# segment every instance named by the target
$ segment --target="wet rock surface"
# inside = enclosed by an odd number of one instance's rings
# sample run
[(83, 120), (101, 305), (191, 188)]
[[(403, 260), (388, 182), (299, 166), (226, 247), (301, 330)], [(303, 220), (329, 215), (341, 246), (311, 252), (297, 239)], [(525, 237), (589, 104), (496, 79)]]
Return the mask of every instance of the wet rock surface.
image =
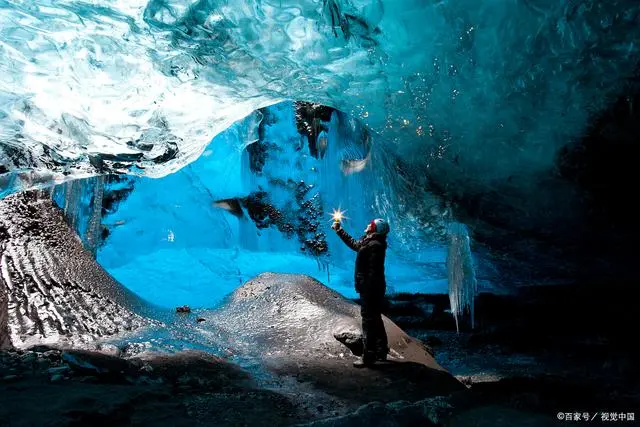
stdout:
[[(263, 273), (235, 290), (217, 310), (203, 311), (202, 315), (209, 320), (202, 328), (214, 328), (234, 337), (241, 337), (234, 343), (248, 353), (260, 355), (266, 359), (284, 355), (288, 359), (339, 359), (351, 353), (336, 337), (344, 334), (355, 339), (360, 333), (360, 307), (311, 277), (303, 275)], [(410, 337), (386, 316), (384, 320), (393, 359), (399, 362), (413, 362), (435, 371), (444, 371), (425, 349), (421, 342)]]
[[(256, 388), (249, 375), (238, 367), (210, 354), (192, 351), (169, 355), (149, 353), (136, 358), (126, 359), (94, 352), (70, 351), (41, 348), (34, 351), (17, 351), (0, 353), (0, 425), (15, 426), (48, 425), (59, 426), (103, 425), (255, 425), (258, 420), (273, 425), (280, 425), (285, 417), (296, 418), (296, 410), (281, 396), (273, 392)], [(242, 411), (249, 404), (256, 405), (256, 412)]]
[[(638, 395), (623, 394), (611, 384), (607, 388), (590, 378), (579, 378), (550, 365), (545, 373), (514, 371), (511, 377), (490, 378), (481, 371), (469, 377), (467, 388), (438, 396), (419, 399), (415, 393), (399, 394), (390, 382), (386, 397), (369, 388), (368, 377), (397, 380), (385, 370), (351, 370), (360, 377), (346, 380), (359, 384), (362, 404), (358, 405), (346, 396), (336, 396), (333, 390), (310, 381), (310, 376), (300, 375), (291, 382), (288, 376), (281, 377), (278, 385), (267, 386), (244, 370), (224, 360), (206, 353), (192, 351), (173, 354), (147, 353), (129, 360), (93, 352), (58, 350), (42, 346), (38, 349), (0, 352), (0, 425), (21, 426), (42, 425), (65, 426), (93, 425), (126, 426), (249, 425), (366, 426), (402, 426), (413, 425), (436, 426), (533, 426), (572, 425), (557, 420), (557, 412), (577, 411), (595, 413), (596, 411), (637, 412)], [(343, 383), (346, 370), (325, 373), (335, 383)], [(502, 355), (485, 362), (484, 368), (498, 368), (495, 359), (501, 357), (503, 361), (515, 355)], [(445, 366), (447, 361), (443, 350), (439, 361)], [(463, 346), (457, 352), (471, 354), (467, 347)], [(417, 372), (411, 368), (403, 375), (412, 376)], [(422, 381), (423, 388), (432, 386), (428, 381)], [(604, 425), (597, 418), (592, 425)], [(444, 339), (441, 350), (449, 344)]]
[(277, 376), (270, 386), (298, 400), (302, 389), (316, 404), (309, 404), (308, 399), (300, 404), (317, 410), (318, 404), (322, 405), (322, 414), (344, 414), (372, 400), (387, 402), (403, 398), (417, 399), (447, 393), (465, 388), (440, 366), (426, 350), (421, 342), (407, 335), (388, 318), (384, 319), (390, 346), (389, 361), (369, 370), (354, 369), (352, 363), (357, 359), (353, 352), (335, 337), (350, 336), (357, 342), (360, 332), (359, 307), (309, 276), (265, 273), (258, 276), (237, 289), (220, 308), (205, 315), (208, 321), (200, 327), (223, 331), (227, 336), (236, 337), (234, 344), (239, 351), (257, 358), (264, 367)]
[[(25, 349), (0, 352), (0, 426), (50, 425), (55, 426), (107, 425), (112, 426), (238, 426), (242, 425), (393, 426), (533, 426), (572, 425), (557, 419), (557, 412), (638, 412), (640, 398), (636, 353), (627, 333), (613, 333), (614, 318), (605, 323), (611, 301), (599, 298), (599, 328), (583, 319), (595, 307), (576, 304), (583, 308), (557, 313), (543, 291), (524, 299), (481, 295), (477, 310), (479, 330), (457, 333), (443, 295), (403, 295), (390, 299), (385, 321), (391, 344), (390, 361), (369, 369), (352, 368), (360, 337), (358, 307), (313, 279), (304, 276), (264, 274), (240, 287), (218, 310), (173, 314), (201, 332), (219, 334), (233, 346), (226, 359), (199, 351), (160, 353), (147, 350), (131, 351), (126, 343), (119, 347), (99, 342), (89, 351), (41, 344)], [(548, 326), (566, 317), (575, 318), (574, 323), (553, 329)], [(526, 308), (531, 301), (545, 314), (537, 319)], [(253, 363), (234, 364), (240, 356), (251, 359)]]
[[(43, 416), (54, 425), (291, 425), (322, 419), (344, 416), (373, 401), (389, 403), (399, 399), (417, 399), (464, 390), (464, 386), (439, 366), (418, 343), (385, 318), (391, 339), (391, 361), (370, 370), (357, 370), (351, 366), (356, 357), (333, 336), (336, 331), (358, 331), (357, 306), (312, 279), (302, 276), (265, 274), (260, 276), (239, 289), (221, 309), (205, 313), (174, 314), (192, 319), (195, 327), (207, 331), (226, 334), (234, 344), (234, 354), (252, 358), (256, 362), (245, 370), (216, 356), (198, 352), (163, 354), (141, 351), (130, 357), (127, 349), (105, 345), (93, 352), (49, 347), (44, 345), (2, 354), (0, 419), (13, 420), (10, 425), (37, 425)], [(38, 414), (31, 413), (28, 408), (41, 400), (46, 402)], [(201, 314), (207, 322), (197, 322)]]
[(349, 332), (342, 332), (334, 334), (334, 338), (346, 346), (351, 352), (353, 354), (360, 357), (363, 353), (363, 339), (361, 333)]
[[(349, 426), (356, 425), (379, 426), (433, 425), (442, 426), (525, 426), (538, 427), (576, 425), (576, 420), (558, 419), (558, 413), (579, 413), (583, 423), (585, 413), (589, 414), (590, 425), (609, 425), (602, 415), (611, 413), (639, 415), (640, 395), (639, 371), (634, 362), (639, 356), (625, 326), (631, 324), (633, 311), (618, 312), (632, 301), (621, 303), (611, 291), (616, 286), (608, 285), (603, 287), (544, 289), (525, 289), (521, 294), (504, 296), (481, 295), (476, 316), (481, 328), (456, 334), (455, 323), (448, 310), (447, 295), (402, 295), (390, 298), (386, 313), (410, 334), (432, 347), (436, 361), (468, 387), (465, 391), (419, 400), (409, 398), (388, 403), (371, 402), (350, 413), (303, 424), (315, 426)], [(560, 302), (569, 300), (575, 303), (561, 308)], [(625, 420), (627, 426), (634, 422)], [(540, 312), (535, 317), (532, 311)]]

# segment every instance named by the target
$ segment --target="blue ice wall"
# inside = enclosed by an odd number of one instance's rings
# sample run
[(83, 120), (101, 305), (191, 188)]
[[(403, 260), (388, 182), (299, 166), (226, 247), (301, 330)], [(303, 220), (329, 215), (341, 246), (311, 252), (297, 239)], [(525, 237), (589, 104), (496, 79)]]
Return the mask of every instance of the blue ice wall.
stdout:
[(78, 236), (82, 241), (86, 249), (96, 256), (97, 250), (101, 240), (102, 228), (101, 222), (105, 181), (104, 177), (100, 176), (81, 180), (75, 180), (56, 186), (51, 189), (51, 197), (64, 211), (65, 217), (69, 225), (77, 231)]
[[(119, 204), (117, 210), (103, 218), (103, 223), (111, 232), (98, 253), (98, 260), (115, 278), (140, 295), (158, 304), (170, 307), (186, 304), (196, 307), (213, 306), (247, 279), (265, 271), (309, 274), (349, 297), (356, 297), (352, 284), (354, 253), (344, 246), (330, 228), (332, 210), (339, 207), (346, 211), (345, 228), (356, 237), (361, 235), (367, 223), (376, 216), (388, 217), (392, 227), (387, 264), (387, 276), (390, 292), (447, 292), (446, 244), (430, 241), (408, 218), (396, 218), (390, 202), (380, 201), (380, 190), (385, 184), (384, 168), (376, 168), (376, 158), (369, 156), (371, 137), (358, 122), (335, 110), (317, 137), (323, 154), (317, 158), (310, 154), (308, 138), (297, 131), (293, 103), (286, 102), (255, 112), (215, 138), (196, 162), (162, 179), (136, 178), (133, 192)], [(257, 191), (267, 192), (269, 203), (294, 223), (303, 220), (300, 206), (311, 200), (320, 207), (315, 234), (324, 236), (329, 250), (315, 255), (304, 249), (297, 235), (284, 233), (274, 225), (261, 229), (246, 215), (241, 219), (216, 206), (217, 200), (243, 197)], [(267, 148), (264, 163), (260, 172), (252, 171), (247, 146), (258, 143)], [(311, 189), (296, 201), (296, 187), (302, 182)], [(366, 166), (361, 170), (349, 167), (363, 160)]]

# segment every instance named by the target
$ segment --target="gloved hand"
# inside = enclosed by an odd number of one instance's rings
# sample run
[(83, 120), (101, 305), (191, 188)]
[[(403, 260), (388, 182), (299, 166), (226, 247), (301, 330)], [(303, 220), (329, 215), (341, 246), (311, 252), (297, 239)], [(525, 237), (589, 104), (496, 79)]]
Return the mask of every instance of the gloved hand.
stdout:
[(340, 230), (341, 228), (341, 223), (338, 221), (334, 221), (331, 228), (336, 231)]

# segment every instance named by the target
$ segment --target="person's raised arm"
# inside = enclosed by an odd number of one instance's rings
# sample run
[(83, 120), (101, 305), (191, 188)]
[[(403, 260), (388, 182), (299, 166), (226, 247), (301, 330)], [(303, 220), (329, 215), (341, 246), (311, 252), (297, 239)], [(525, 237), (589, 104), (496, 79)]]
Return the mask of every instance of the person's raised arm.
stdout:
[(362, 245), (362, 243), (356, 240), (347, 233), (341, 226), (340, 222), (336, 221), (332, 226), (332, 229), (336, 231), (337, 234), (346, 245), (354, 251), (359, 251)]

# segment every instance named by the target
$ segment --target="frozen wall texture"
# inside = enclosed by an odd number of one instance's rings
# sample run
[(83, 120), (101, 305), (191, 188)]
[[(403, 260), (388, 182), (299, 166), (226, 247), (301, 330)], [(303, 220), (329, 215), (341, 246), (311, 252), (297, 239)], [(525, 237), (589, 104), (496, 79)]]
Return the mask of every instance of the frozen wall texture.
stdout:
[(493, 182), (515, 175), (525, 177), (547, 170), (557, 149), (584, 130), (589, 113), (602, 109), (620, 90), (637, 63), (638, 5), (634, 0), (592, 0), (559, 2), (548, 0), (467, 0), (454, 2), (325, 0), (281, 1), (110, 0), (83, 2), (41, 0), (32, 2), (3, 2), (0, 6), (1, 68), (5, 76), (1, 88), (3, 179), (7, 187), (33, 186), (52, 179), (106, 172), (127, 172), (156, 176), (166, 175), (196, 158), (215, 134), (255, 110), (285, 98), (319, 102), (363, 118), (373, 131), (384, 134), (390, 146), (401, 155), (422, 154), (420, 164), (446, 168), (453, 162), (459, 165), (451, 175), (476, 177), (476, 186), (490, 188)]
[(457, 331), (460, 331), (460, 323), (465, 322), (465, 326), (470, 326), (472, 330), (474, 327), (474, 308), (475, 298), (477, 294), (477, 281), (470, 240), (467, 228), (462, 224), (456, 222), (449, 224), (448, 229), (449, 243), (447, 257), (447, 266), (450, 303), (451, 311), (455, 319)]

